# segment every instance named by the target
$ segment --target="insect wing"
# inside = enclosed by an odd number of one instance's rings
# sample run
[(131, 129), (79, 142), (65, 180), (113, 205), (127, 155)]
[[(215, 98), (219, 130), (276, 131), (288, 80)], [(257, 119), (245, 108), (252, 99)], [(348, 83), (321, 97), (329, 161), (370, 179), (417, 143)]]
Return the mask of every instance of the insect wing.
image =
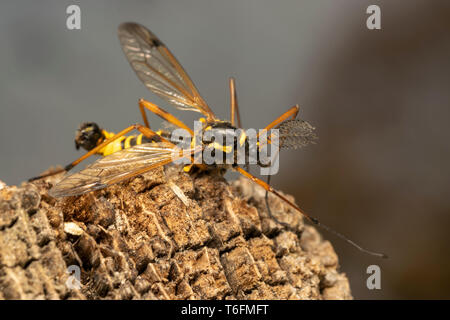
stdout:
[(174, 105), (179, 109), (199, 112), (211, 119), (215, 119), (214, 115), (204, 100), (200, 95), (194, 84), (177, 60), (164, 44), (150, 31), (143, 26), (135, 23), (124, 23), (119, 26), (118, 33), (119, 39), (123, 50), (131, 66), (145, 86), (153, 92)]
[(314, 131), (315, 129), (312, 125), (305, 121), (300, 119), (295, 119), (293, 120), (286, 120), (280, 124), (278, 128), (279, 132), (279, 143), (281, 148), (286, 149), (294, 149), (304, 147), (310, 144), (315, 144), (315, 142), (318, 138)]
[(190, 150), (183, 150), (170, 143), (160, 142), (162, 143), (153, 143), (139, 145), (119, 151), (99, 159), (79, 172), (67, 176), (50, 190), (49, 194), (54, 197), (73, 196), (104, 188), (108, 186), (151, 170), (155, 168), (172, 162), (176, 159), (182, 158), (183, 155), (190, 154)]

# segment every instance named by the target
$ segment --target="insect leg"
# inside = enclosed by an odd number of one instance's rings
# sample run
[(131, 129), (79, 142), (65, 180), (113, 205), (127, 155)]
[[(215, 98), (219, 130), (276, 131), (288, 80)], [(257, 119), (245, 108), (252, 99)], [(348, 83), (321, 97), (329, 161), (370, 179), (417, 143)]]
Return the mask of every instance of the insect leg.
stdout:
[(237, 118), (237, 124), (238, 128), (242, 128), (239, 110), (238, 105), (236, 90), (235, 85), (235, 79), (231, 77), (229, 78), (230, 96), (230, 113), (231, 113), (230, 117), (230, 121), (233, 127), (234, 125), (235, 127), (235, 118)]
[(174, 124), (175, 125), (180, 128), (187, 130), (193, 137), (194, 133), (188, 126), (171, 114), (162, 109), (155, 104), (152, 103), (143, 99), (139, 99), (139, 105), (140, 111), (143, 117), (145, 125), (149, 128), (150, 128), (145, 111), (145, 109), (147, 109), (153, 113), (159, 116), (170, 123)]
[(284, 201), (290, 206), (303, 215), (307, 219), (315, 225), (324, 229), (340, 238), (356, 248), (361, 251), (371, 255), (376, 256), (383, 258), (387, 258), (387, 255), (380, 253), (370, 251), (362, 247), (351, 240), (342, 234), (319, 222), (319, 220), (311, 216), (306, 213), (296, 205), (274, 189), (267, 183), (260, 179), (252, 175), (246, 171), (239, 167), (236, 167), (235, 170), (262, 187), (267, 191), (272, 193)]
[[(258, 133), (257, 137), (271, 129), (277, 126), (289, 118), (294, 119), (297, 117), (299, 109), (299, 105), (295, 105), (273, 121), (260, 132)], [(268, 201), (268, 192), (266, 189), (266, 197), (265, 195), (266, 201), (267, 210), (269, 213), (271, 216), (271, 212)], [(267, 143), (271, 143), (270, 137), (267, 138)], [(270, 180), (270, 174), (268, 180), (269, 182)], [(261, 148), (261, 144), (259, 147)]]
[[(291, 229), (291, 227), (289, 224), (282, 221), (279, 221), (275, 216), (274, 217), (270, 208), (268, 196), (269, 195), (269, 191), (266, 190), (265, 197), (265, 202), (268, 214), (271, 219), (289, 229)], [(269, 186), (270, 182), (271, 175), (268, 175), (267, 182), (266, 182)]]
[[(151, 138), (158, 135), (155, 132), (148, 128), (140, 124), (136, 124), (130, 126), (116, 134), (112, 137), (104, 141), (74, 161), (64, 167), (64, 168), (53, 171), (49, 173), (34, 177), (27, 181), (32, 181), (36, 180), (57, 174), (68, 171), (84, 160), (95, 154), (100, 150), (112, 142), (125, 135), (133, 130), (137, 130), (141, 133), (148, 138)], [(162, 141), (169, 142), (162, 137), (160, 137)]]
[(260, 132), (257, 136), (259, 137), (264, 132), (276, 127), (289, 118), (295, 119), (297, 116), (299, 110), (299, 106), (297, 105), (295, 105), (273, 121)]

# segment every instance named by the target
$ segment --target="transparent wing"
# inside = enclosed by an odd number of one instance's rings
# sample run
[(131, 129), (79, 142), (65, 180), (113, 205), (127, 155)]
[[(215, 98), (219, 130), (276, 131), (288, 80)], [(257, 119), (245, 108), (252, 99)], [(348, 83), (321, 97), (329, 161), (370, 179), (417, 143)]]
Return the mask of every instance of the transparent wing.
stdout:
[(262, 135), (259, 137), (263, 139), (260, 141), (260, 148), (267, 146), (267, 142), (268, 143), (275, 145), (280, 149), (295, 149), (304, 147), (310, 144), (315, 144), (318, 137), (314, 132), (315, 128), (307, 122), (303, 120), (299, 119), (295, 119), (291, 120), (286, 120), (284, 121), (274, 129), (278, 129), (278, 133), (274, 132), (270, 133), (265, 133), (269, 136), (266, 138)]
[(50, 190), (49, 194), (54, 197), (73, 196), (104, 188), (108, 186), (151, 170), (155, 168), (172, 162), (183, 157), (182, 151), (186, 155), (192, 152), (189, 150), (183, 150), (174, 146), (173, 144), (164, 142), (158, 143), (151, 142), (125, 149), (99, 159), (79, 172), (67, 176)]
[(315, 129), (312, 125), (305, 121), (300, 119), (296, 119), (292, 120), (287, 120), (281, 123), (279, 127), (279, 140), (280, 148), (285, 149), (294, 149), (304, 147), (310, 144), (315, 144), (315, 142), (318, 138), (314, 131)]
[(150, 31), (143, 26), (136, 23), (124, 23), (119, 26), (118, 33), (119, 39), (123, 50), (131, 66), (145, 86), (153, 92), (173, 104), (179, 109), (200, 112), (209, 118), (214, 120), (215, 116), (199, 93), (192, 81), (177, 60), (164, 44)]

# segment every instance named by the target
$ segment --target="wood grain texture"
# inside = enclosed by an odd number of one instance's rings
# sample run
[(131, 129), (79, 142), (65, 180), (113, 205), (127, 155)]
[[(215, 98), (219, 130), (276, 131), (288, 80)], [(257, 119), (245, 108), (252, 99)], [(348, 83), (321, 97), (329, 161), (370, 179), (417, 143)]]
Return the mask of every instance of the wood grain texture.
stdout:
[[(222, 177), (209, 175), (190, 176), (175, 167), (154, 170), (127, 182), (81, 196), (57, 200), (48, 196), (47, 191), (61, 176), (33, 183), (24, 183), (21, 187), (5, 186), (0, 191), (0, 299), (352, 299), (347, 277), (338, 271), (338, 258), (329, 242), (323, 240), (314, 227), (303, 224), (303, 218), (275, 197), (269, 197), (273, 214), (281, 221), (288, 222), (293, 228), (288, 230), (268, 218), (264, 202), (264, 191), (244, 178), (230, 183)], [(81, 289), (72, 291), (65, 284), (68, 278), (67, 268), (70, 264), (81, 267)], [(182, 190), (189, 202), (187, 207), (170, 188), (169, 179)]]

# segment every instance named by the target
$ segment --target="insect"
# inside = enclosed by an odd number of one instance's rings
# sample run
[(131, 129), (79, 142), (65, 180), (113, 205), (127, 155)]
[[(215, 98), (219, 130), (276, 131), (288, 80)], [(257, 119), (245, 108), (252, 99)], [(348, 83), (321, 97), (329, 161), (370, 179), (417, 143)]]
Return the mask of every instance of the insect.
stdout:
[[(103, 131), (96, 124), (90, 123), (80, 126), (76, 140), (76, 146), (86, 148), (88, 152), (59, 171), (37, 177), (38, 178), (69, 170), (90, 156), (96, 154), (106, 155), (79, 172), (67, 176), (50, 190), (50, 195), (57, 197), (74, 196), (100, 189), (125, 180), (181, 159), (193, 159), (208, 148), (218, 152), (231, 153), (232, 163), (223, 164), (215, 163), (193, 165), (204, 170), (222, 173), (229, 168), (236, 171), (284, 201), (311, 222), (333, 233), (360, 250), (369, 254), (385, 258), (385, 254), (368, 251), (344, 236), (336, 232), (305, 212), (299, 207), (262, 180), (253, 175), (239, 165), (234, 151), (243, 146), (249, 149), (249, 139), (243, 130), (233, 141), (231, 146), (202, 138), (199, 144), (192, 143), (189, 147), (181, 149), (171, 140), (168, 133), (161, 131), (156, 132), (151, 129), (146, 114), (147, 109), (170, 123), (194, 136), (194, 131), (174, 116), (151, 102), (141, 99), (139, 106), (145, 125), (134, 124), (115, 134)], [(171, 52), (156, 36), (143, 26), (136, 23), (124, 23), (119, 26), (118, 33), (122, 48), (131, 66), (146, 87), (179, 109), (202, 113), (202, 134), (210, 130), (226, 131), (241, 128), (241, 124), (234, 79), (230, 78), (230, 121), (224, 121), (217, 118), (200, 94), (192, 81)], [(280, 131), (279, 147), (286, 148), (308, 145), (314, 136), (311, 126), (305, 121), (296, 119), (299, 109), (297, 105), (288, 110), (264, 128), (263, 133), (278, 127)], [(138, 136), (125, 136), (134, 130), (141, 132)], [(272, 144), (272, 136), (268, 136), (266, 144)], [(193, 166), (188, 165), (184, 169), (191, 170)]]

